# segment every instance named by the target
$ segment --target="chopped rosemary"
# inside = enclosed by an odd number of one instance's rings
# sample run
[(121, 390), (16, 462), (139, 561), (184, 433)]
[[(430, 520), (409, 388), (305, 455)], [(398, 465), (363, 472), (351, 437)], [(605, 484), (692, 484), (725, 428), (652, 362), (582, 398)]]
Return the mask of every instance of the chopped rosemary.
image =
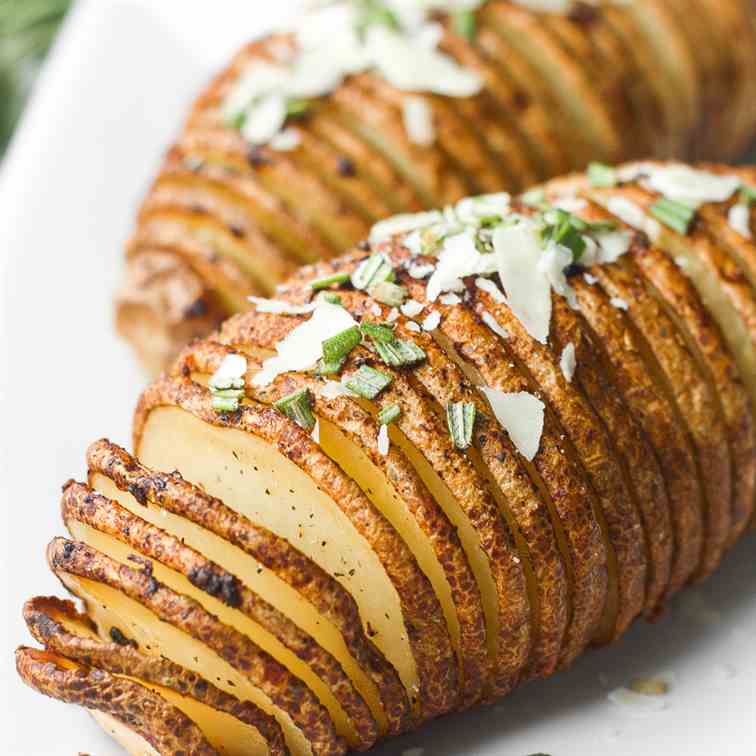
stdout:
[(756, 188), (742, 183), (740, 190), (739, 197), (739, 203), (748, 207), (756, 204)]
[(342, 284), (349, 280), (350, 275), (346, 272), (339, 272), (328, 276), (313, 280), (309, 283), (309, 287), (313, 290), (318, 290), (323, 289), (335, 284)]
[(408, 293), (405, 287), (386, 281), (384, 281), (370, 287), (369, 294), (377, 301), (392, 307), (398, 307), (403, 303), (406, 298)]
[(335, 363), (342, 360), (357, 346), (361, 343), (362, 335), (359, 326), (355, 325), (327, 339), (322, 342), (323, 360), (326, 363)]
[(686, 204), (677, 201), (662, 197), (650, 207), (650, 212), (655, 218), (674, 230), (683, 235), (687, 234), (691, 223), (696, 213), (696, 209)]
[(342, 305), (342, 301), (341, 297), (337, 294), (333, 292), (324, 292), (322, 295), (322, 299), (326, 302), (330, 304), (337, 305)]
[(345, 358), (335, 361), (326, 361), (322, 359), (318, 361), (317, 367), (316, 371), (318, 375), (331, 375), (339, 373), (345, 362)]
[(213, 395), (212, 404), (213, 409), (219, 412), (235, 412), (239, 407), (239, 403), (238, 398), (228, 398), (217, 395)]
[(382, 391), (392, 383), (392, 377), (380, 371), (366, 365), (362, 365), (357, 371), (348, 377), (344, 383), (346, 387), (363, 398), (369, 399), (373, 399)]
[(543, 213), (543, 219), (546, 224), (541, 233), (542, 239), (546, 241), (553, 241), (571, 250), (575, 261), (579, 260), (587, 245), (581, 234), (588, 230), (588, 224), (584, 221), (571, 213), (555, 208)]
[(375, 341), (384, 343), (393, 341), (396, 338), (393, 325), (368, 322), (362, 322), (360, 326), (363, 335), (369, 337)]
[(475, 14), (472, 10), (459, 10), (453, 14), (452, 20), (453, 26), (455, 32), (468, 40), (472, 40), (475, 36), (477, 26)]
[(286, 114), (290, 117), (296, 117), (304, 115), (309, 109), (311, 104), (307, 99), (301, 98), (291, 98), (287, 100), (286, 107)]
[(472, 435), (476, 413), (476, 408), (474, 404), (465, 402), (456, 402), (448, 404), (446, 408), (448, 428), (455, 446), (460, 449), (466, 449), (472, 444)]
[(225, 125), (233, 129), (240, 130), (244, 127), (247, 117), (246, 111), (238, 111), (224, 118)]
[(388, 425), (394, 422), (401, 414), (401, 407), (397, 404), (393, 404), (380, 410), (377, 416), (379, 424)]
[(598, 162), (591, 162), (588, 167), (587, 174), (591, 185), (595, 187), (602, 187), (606, 188), (615, 187), (618, 182), (616, 170), (611, 166)]
[(357, 4), (358, 8), (358, 13), (355, 22), (355, 26), (357, 33), (363, 37), (370, 26), (379, 25), (384, 26), (397, 31), (400, 27), (400, 23), (396, 16), (385, 4), (382, 0), (358, 0)]
[(396, 339), (388, 343), (380, 342), (375, 342), (375, 347), (378, 354), (385, 363), (393, 367), (400, 367), (413, 365), (425, 359), (426, 355), (424, 351), (412, 341)]
[(309, 389), (303, 388), (292, 393), (282, 398), (274, 403), (274, 407), (282, 413), (291, 419), (306, 431), (311, 431), (315, 425), (315, 418), (312, 413), (311, 408), (311, 400)]
[(351, 281), (355, 289), (366, 290), (373, 286), (382, 282), (393, 281), (394, 277), (394, 271), (389, 261), (383, 253), (374, 253), (360, 264), (356, 270), (351, 274)]

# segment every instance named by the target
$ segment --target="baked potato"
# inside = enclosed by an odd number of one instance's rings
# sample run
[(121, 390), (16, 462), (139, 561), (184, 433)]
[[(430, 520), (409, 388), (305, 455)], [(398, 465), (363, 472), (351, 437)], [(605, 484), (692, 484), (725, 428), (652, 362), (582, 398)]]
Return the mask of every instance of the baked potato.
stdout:
[[(127, 250), (126, 276), (116, 298), (116, 325), (151, 374), (162, 371), (192, 337), (205, 336), (228, 315), (249, 309), (248, 294), (268, 295), (300, 265), (331, 258), (364, 238), (373, 223), (392, 214), (434, 208), (480, 192), (520, 191), (544, 179), (585, 168), (590, 160), (614, 161), (641, 157), (713, 159), (737, 159), (756, 133), (756, 92), (752, 72), (756, 51), (756, 22), (750, 0), (642, 0), (630, 3), (563, 2), (563, 12), (540, 12), (537, 3), (474, 0), (463, 10), (448, 0), (438, 0), (427, 15), (410, 13), (412, 2), (334, 3), (301, 22), (294, 32), (276, 34), (246, 45), (198, 98), (175, 145), (170, 149), (143, 204)], [(291, 91), (283, 131), (260, 134), (271, 117), (262, 102), (275, 109), (283, 91)], [(366, 51), (375, 58), (371, 66), (359, 57)], [(401, 68), (402, 55), (413, 57)]]
[(594, 163), (588, 173), (558, 178), (515, 198), (502, 193), (470, 197), (442, 211), (398, 215), (373, 226), (367, 242), (338, 258), (299, 269), (271, 300), (254, 297), (252, 311), (229, 318), (211, 337), (191, 343), (142, 395), (134, 416), (133, 455), (104, 439), (88, 448), (88, 481), (65, 484), (60, 511), (70, 538), (56, 538), (47, 549), (48, 564), (67, 590), (83, 602), (84, 614), (58, 599), (31, 599), (23, 614), (42, 650), (21, 648), (16, 661), (22, 679), (47, 695), (87, 707), (132, 753), (331, 754), (364, 749), (440, 715), (496, 699), (523, 682), (566, 668), (586, 647), (619, 639), (637, 617), (653, 617), (686, 584), (710, 576), (753, 519), (756, 485), (753, 366), (756, 325), (748, 309), (756, 294), (756, 170), (646, 162), (612, 166)]

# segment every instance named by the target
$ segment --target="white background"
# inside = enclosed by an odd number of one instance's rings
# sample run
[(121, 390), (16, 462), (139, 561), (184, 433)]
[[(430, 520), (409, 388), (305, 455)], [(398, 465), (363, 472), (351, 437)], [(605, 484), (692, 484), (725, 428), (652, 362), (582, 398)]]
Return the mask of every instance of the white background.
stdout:
[[(144, 381), (126, 347), (112, 335), (111, 298), (121, 268), (121, 250), (139, 200), (193, 95), (240, 42), (282, 20), (297, 4), (296, 0), (216, 0), (202, 3), (180, 0), (82, 1), (67, 22), (0, 175), (0, 501), (4, 515), (1, 588), (6, 620), (0, 632), (0, 669), (5, 700), (0, 703), (0, 753), (72, 756), (79, 752), (102, 756), (119, 752), (83, 712), (40, 697), (16, 681), (10, 649), (29, 640), (19, 616), (23, 600), (33, 594), (63, 593), (44, 565), (43, 548), (53, 535), (62, 533), (57, 508), (60, 483), (83, 474), (83, 452), (89, 442), (103, 435), (128, 445), (131, 409)], [(629, 755), (756, 756), (756, 539), (752, 536), (732, 554), (719, 574), (678, 601), (656, 626), (638, 625), (621, 644), (584, 656), (569, 673), (525, 687), (497, 706), (452, 717), (377, 750), (383, 756), (422, 746), (427, 756), (466, 754), (518, 756), (540, 751), (557, 756)], [(673, 671), (676, 680), (664, 711), (643, 714), (607, 702), (607, 691), (637, 676)]]

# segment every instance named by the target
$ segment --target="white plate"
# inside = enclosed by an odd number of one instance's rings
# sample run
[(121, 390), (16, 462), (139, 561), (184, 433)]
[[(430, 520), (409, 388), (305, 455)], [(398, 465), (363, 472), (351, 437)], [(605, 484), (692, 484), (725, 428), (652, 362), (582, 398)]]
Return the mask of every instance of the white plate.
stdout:
[[(130, 410), (144, 381), (126, 348), (112, 334), (110, 300), (121, 269), (121, 249), (138, 202), (193, 94), (239, 43), (290, 12), (296, 0), (215, 0), (211, 3), (189, 3), (184, 0), (134, 0), (120, 3), (91, 0), (81, 3), (69, 20), (3, 169), (0, 187), (0, 471), (0, 503), (4, 511), (3, 586), (7, 620), (0, 643), (5, 700), (0, 717), (0, 752), (39, 756), (83, 752), (103, 756), (119, 752), (83, 712), (42, 698), (17, 682), (9, 649), (30, 641), (19, 617), (23, 600), (34, 594), (63, 593), (44, 565), (44, 544), (62, 531), (58, 514), (59, 487), (69, 476), (82, 476), (85, 445), (103, 434), (128, 445)], [(542, 752), (557, 756), (626, 755), (749, 756), (756, 753), (756, 540), (752, 536), (732, 554), (719, 574), (675, 604), (655, 628), (641, 623), (621, 644), (584, 656), (568, 674), (526, 686), (494, 707), (452, 717), (376, 750), (384, 756), (422, 747), (427, 756), (462, 754), (513, 756)], [(673, 671), (676, 679), (665, 710), (643, 715), (607, 702), (607, 691), (637, 676)]]

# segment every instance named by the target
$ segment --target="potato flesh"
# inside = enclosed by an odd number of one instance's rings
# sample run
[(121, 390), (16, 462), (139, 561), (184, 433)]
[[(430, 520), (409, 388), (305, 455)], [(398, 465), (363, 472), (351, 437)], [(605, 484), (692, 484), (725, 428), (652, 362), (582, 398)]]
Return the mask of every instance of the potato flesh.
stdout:
[[(306, 684), (316, 695), (329, 712), (339, 733), (353, 745), (359, 742), (352, 723), (326, 684), (302, 661), (267, 630), (241, 612), (232, 608), (193, 585), (184, 575), (151, 559), (154, 578), (177, 593), (191, 597), (222, 622), (250, 638)], [(74, 539), (85, 543), (127, 566), (134, 566), (129, 557), (135, 552), (132, 547), (81, 522), (69, 521), (67, 525)]]
[(152, 747), (146, 740), (133, 730), (110, 715), (100, 711), (95, 710), (91, 710), (90, 713), (92, 717), (103, 730), (120, 745), (132, 756), (160, 756), (159, 752)]
[(313, 637), (317, 643), (337, 659), (357, 690), (369, 706), (383, 733), (386, 729), (386, 720), (378, 689), (351, 654), (340, 631), (293, 588), (243, 550), (193, 522), (149, 503), (139, 504), (132, 495), (119, 489), (112, 480), (99, 473), (92, 476), (90, 485), (100, 493), (113, 500), (137, 516), (169, 533), (234, 575), (248, 587), (284, 614), (299, 627)]
[(748, 390), (754, 404), (756, 404), (756, 352), (747, 326), (732, 304), (726, 292), (696, 253), (683, 241), (679, 243), (671, 235), (665, 234), (662, 246), (668, 248), (678, 262), (683, 261), (684, 271), (698, 291), (704, 303), (717, 322), (740, 371), (740, 375)]
[(163, 657), (200, 675), (234, 697), (250, 701), (267, 713), (275, 717), (282, 729), (286, 743), (294, 756), (311, 756), (312, 752), (308, 741), (286, 712), (274, 705), (265, 693), (250, 683), (244, 674), (233, 667), (202, 643), (170, 624), (161, 620), (141, 604), (110, 586), (89, 579), (60, 572), (59, 577), (70, 591), (85, 602), (87, 613), (96, 624), (101, 638), (110, 642), (110, 629), (116, 626), (125, 636), (135, 641), (142, 653)]
[(489, 656), (492, 660), (496, 660), (497, 642), (499, 631), (499, 615), (498, 596), (487, 556), (481, 547), (479, 535), (461, 508), (457, 500), (423, 455), (398, 427), (392, 424), (389, 428), (390, 441), (402, 450), (420, 478), (456, 529), (480, 592), (486, 624), (486, 639)]
[(424, 574), (428, 577), (441, 604), (455, 649), (459, 650), (460, 628), (450, 587), (432, 546), (400, 496), (384, 474), (370, 459), (363, 449), (351, 441), (332, 423), (320, 416), (320, 445), (323, 450), (362, 490), (394, 527), (411, 550)]
[(342, 583), (356, 601), (364, 626), (370, 625), (372, 640), (397, 671), (411, 698), (416, 700), (418, 689), (417, 669), (404, 625), (398, 594), (371, 546), (357, 531), (331, 498), (318, 488), (312, 479), (265, 441), (251, 434), (236, 430), (211, 426), (178, 407), (160, 407), (153, 410), (146, 421), (137, 454), (142, 463), (155, 469), (179, 470), (185, 479), (204, 488), (209, 494), (218, 497), (229, 507), (287, 540)]
[[(115, 676), (128, 679), (156, 693), (185, 714), (199, 727), (210, 744), (221, 754), (228, 756), (265, 756), (270, 752), (267, 743), (258, 730), (226, 712), (218, 710), (191, 697), (182, 695), (170, 688), (141, 679), (109, 672)], [(70, 634), (82, 638), (98, 639), (97, 633), (81, 620), (61, 612), (49, 611), (50, 616)]]

